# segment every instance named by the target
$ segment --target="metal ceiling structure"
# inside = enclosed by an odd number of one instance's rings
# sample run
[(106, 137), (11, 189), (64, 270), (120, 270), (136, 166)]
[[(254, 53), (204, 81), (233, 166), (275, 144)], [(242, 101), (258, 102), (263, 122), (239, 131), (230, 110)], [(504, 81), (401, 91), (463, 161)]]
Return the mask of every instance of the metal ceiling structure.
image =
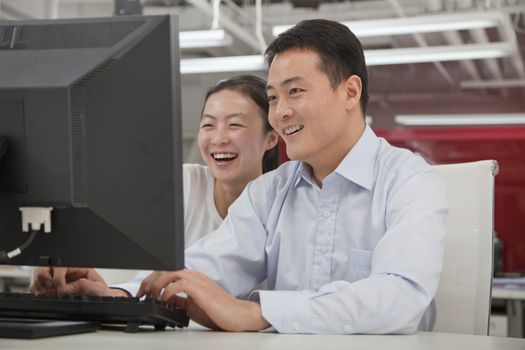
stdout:
[[(265, 67), (260, 55), (273, 36), (274, 26), (291, 25), (303, 19), (324, 18), (344, 22), (357, 33), (363, 44), (369, 64), (371, 98), (369, 111), (380, 128), (393, 127), (396, 114), (487, 113), (525, 113), (525, 0), (348, 0), (344, 1), (298, 0), (161, 0), (142, 0), (139, 6), (144, 14), (178, 14), (182, 31), (205, 30), (219, 28), (225, 31), (227, 37), (223, 45), (190, 45), (182, 50), (182, 67), (192, 64), (198, 66), (199, 59), (207, 59), (206, 65), (218, 67), (217, 57), (231, 57), (235, 68), (227, 72), (257, 71), (263, 76)], [(137, 8), (137, 0), (0, 0), (0, 19), (13, 19), (112, 16), (116, 6), (129, 6)], [(476, 50), (485, 52), (499, 48), (500, 55), (472, 56)], [(248, 57), (259, 65), (243, 66), (244, 57)], [(214, 72), (195, 70), (181, 72), (189, 74), (209, 74)], [(494, 20), (491, 25), (478, 25), (488, 18)], [(368, 34), (358, 34), (360, 26), (368, 30)], [(462, 49), (468, 54), (457, 57)], [(471, 24), (455, 25), (469, 20)], [(413, 24), (412, 29), (406, 29), (408, 24)]]

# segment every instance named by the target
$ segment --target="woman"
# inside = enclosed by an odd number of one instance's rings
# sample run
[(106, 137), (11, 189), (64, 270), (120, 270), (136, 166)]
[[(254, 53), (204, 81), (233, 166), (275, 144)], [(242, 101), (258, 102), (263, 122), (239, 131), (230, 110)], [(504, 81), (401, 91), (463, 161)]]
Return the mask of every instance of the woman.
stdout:
[[(198, 140), (199, 148), (203, 159), (207, 166), (195, 164), (184, 164), (183, 169), (184, 201), (185, 209), (185, 243), (187, 247), (218, 227), (226, 215), (229, 206), (241, 194), (247, 183), (265, 172), (276, 168), (278, 164), (278, 137), (269, 124), (265, 81), (257, 77), (249, 75), (241, 75), (222, 81), (208, 90), (202, 112)], [(29, 289), (33, 293), (53, 293), (103, 295), (125, 296), (135, 293), (146, 274), (141, 272), (131, 281), (116, 288), (109, 288), (103, 278), (93, 269), (59, 269), (39, 268), (34, 282)], [(65, 284), (66, 277), (69, 283)]]
[[(198, 136), (198, 142), (201, 155), (207, 166), (192, 164), (184, 164), (185, 234), (187, 247), (206, 234), (216, 229), (225, 217), (229, 206), (241, 194), (248, 182), (262, 174), (277, 167), (278, 163), (277, 135), (268, 123), (268, 105), (264, 80), (251, 75), (244, 75), (221, 81), (208, 90), (203, 108)], [(204, 208), (202, 202), (199, 198), (205, 199)]]

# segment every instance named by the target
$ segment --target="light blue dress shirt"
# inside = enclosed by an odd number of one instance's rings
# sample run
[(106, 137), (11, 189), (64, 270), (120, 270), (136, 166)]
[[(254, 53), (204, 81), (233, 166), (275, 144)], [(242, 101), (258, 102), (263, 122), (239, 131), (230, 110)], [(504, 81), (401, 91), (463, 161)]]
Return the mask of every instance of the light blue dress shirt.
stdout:
[[(324, 179), (320, 188), (315, 182), (309, 164), (291, 161), (251, 182), (239, 198), (230, 206), (228, 216), (218, 229), (200, 240), (186, 251), (186, 267), (203, 272), (236, 297), (259, 299), (263, 317), (280, 333), (411, 333), (421, 328), (421, 321), (436, 292), (441, 271), (447, 206), (444, 181), (422, 158), (406, 150), (391, 146), (366, 126), (362, 136), (334, 171)], [(269, 290), (250, 292), (267, 277)]]

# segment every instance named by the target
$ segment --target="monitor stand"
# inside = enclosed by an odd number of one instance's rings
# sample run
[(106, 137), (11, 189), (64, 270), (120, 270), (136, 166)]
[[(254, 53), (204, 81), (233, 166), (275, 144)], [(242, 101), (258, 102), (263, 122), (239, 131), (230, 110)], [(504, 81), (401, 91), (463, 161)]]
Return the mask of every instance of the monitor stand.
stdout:
[(98, 322), (76, 321), (46, 320), (38, 319), (13, 318), (0, 318), (0, 338), (15, 338), (32, 339), (64, 335), (92, 332), (96, 331), (100, 326)]

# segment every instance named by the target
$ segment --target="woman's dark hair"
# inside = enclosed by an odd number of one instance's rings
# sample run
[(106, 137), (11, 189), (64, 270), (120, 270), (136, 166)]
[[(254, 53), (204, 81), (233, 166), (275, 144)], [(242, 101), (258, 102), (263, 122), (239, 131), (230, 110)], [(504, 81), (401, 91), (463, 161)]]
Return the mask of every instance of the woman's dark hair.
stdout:
[[(219, 81), (217, 84), (209, 89), (206, 94), (205, 101), (206, 102), (210, 96), (224, 90), (229, 90), (238, 92), (250, 98), (258, 107), (264, 120), (264, 128), (266, 132), (273, 131), (273, 129), (269, 123), (268, 116), (269, 105), (266, 90), (266, 81), (254, 75), (240, 75), (231, 78)], [(274, 147), (266, 151), (263, 157), (262, 165), (263, 173), (273, 170), (279, 165), (279, 149), (278, 144)]]
[(340, 23), (328, 20), (318, 19), (301, 21), (295, 26), (280, 34), (268, 47), (265, 53), (268, 63), (271, 64), (276, 55), (283, 52), (294, 48), (303, 50), (308, 49), (315, 51), (320, 57), (319, 69), (325, 73), (330, 80), (333, 90), (343, 81), (352, 75), (356, 75), (361, 79), (362, 85), (360, 104), (363, 116), (366, 114), (366, 109), (368, 101), (368, 78), (366, 65), (364, 55), (361, 44), (357, 38), (348, 27)]

